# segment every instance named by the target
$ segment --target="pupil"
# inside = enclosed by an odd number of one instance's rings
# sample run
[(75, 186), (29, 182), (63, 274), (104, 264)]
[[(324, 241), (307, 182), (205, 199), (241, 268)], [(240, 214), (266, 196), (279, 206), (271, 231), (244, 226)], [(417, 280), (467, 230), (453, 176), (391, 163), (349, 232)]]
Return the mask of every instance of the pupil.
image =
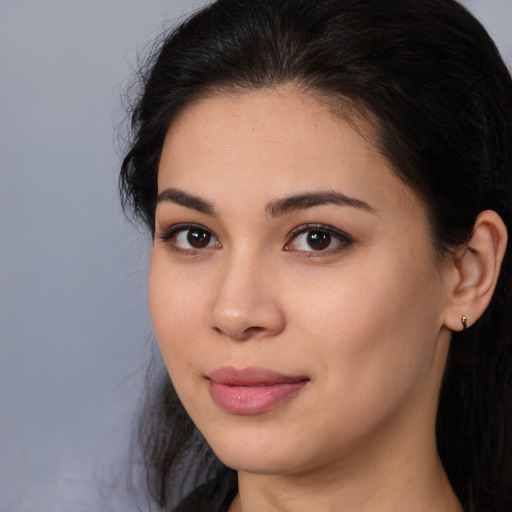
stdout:
[(206, 247), (209, 243), (211, 238), (210, 234), (204, 231), (200, 230), (190, 230), (187, 235), (187, 239), (191, 246), (195, 248), (201, 248)]
[(327, 233), (323, 232), (310, 232), (307, 237), (307, 241), (310, 247), (314, 250), (320, 250), (324, 249), (328, 247), (331, 241), (331, 235)]

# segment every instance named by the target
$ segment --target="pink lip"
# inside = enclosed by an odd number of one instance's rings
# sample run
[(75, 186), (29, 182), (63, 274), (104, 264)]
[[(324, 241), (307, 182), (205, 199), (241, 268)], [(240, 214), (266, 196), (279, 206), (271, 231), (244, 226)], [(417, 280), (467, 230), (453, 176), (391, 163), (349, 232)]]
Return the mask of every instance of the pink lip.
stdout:
[(296, 395), (299, 391), (310, 380), (304, 377), (297, 377), (287, 376), (269, 369), (254, 367), (239, 369), (231, 367), (222, 367), (212, 372), (208, 377), (210, 384), (209, 388), (212, 398), (217, 405), (230, 414), (243, 415), (251, 415), (264, 412), (272, 408), (281, 402)]

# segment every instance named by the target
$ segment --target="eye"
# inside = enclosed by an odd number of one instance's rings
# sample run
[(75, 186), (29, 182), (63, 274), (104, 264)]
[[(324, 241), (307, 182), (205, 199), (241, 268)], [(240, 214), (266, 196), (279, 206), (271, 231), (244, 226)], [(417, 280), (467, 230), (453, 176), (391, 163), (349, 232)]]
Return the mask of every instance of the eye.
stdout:
[(208, 232), (198, 228), (193, 229), (189, 229), (178, 232), (175, 236), (175, 244), (182, 248), (186, 248), (201, 249), (210, 246), (212, 239), (212, 235)]
[(179, 252), (193, 252), (204, 249), (221, 246), (219, 242), (213, 234), (207, 229), (199, 225), (174, 225), (163, 232), (157, 234), (157, 237), (164, 242), (169, 243), (172, 249)]
[(326, 253), (328, 254), (335, 253), (345, 248), (353, 243), (352, 238), (347, 234), (331, 226), (314, 224), (314, 225), (309, 224), (304, 226), (300, 226), (292, 231), (290, 241), (285, 245), (284, 250), (289, 251), (295, 251), (307, 253)]

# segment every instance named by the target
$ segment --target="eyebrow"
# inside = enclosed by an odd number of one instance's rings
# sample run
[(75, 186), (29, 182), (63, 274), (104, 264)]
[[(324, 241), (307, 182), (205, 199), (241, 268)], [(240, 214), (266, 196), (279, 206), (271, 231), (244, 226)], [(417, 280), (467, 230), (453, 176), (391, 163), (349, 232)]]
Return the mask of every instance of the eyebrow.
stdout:
[(331, 205), (352, 207), (366, 211), (375, 215), (376, 210), (367, 203), (356, 198), (351, 197), (339, 192), (333, 191), (321, 191), (319, 192), (312, 192), (295, 195), (272, 201), (268, 203), (265, 209), (268, 216), (275, 217), (280, 216), (292, 211), (300, 209), (306, 209), (323, 205)]
[(171, 202), (197, 211), (204, 214), (212, 216), (216, 214), (213, 204), (199, 197), (177, 189), (168, 188), (158, 194), (156, 202), (158, 204), (164, 202)]
[[(274, 200), (268, 203), (265, 208), (265, 213), (271, 217), (278, 217), (283, 215), (292, 211), (310, 208), (323, 205), (331, 205), (352, 207), (375, 214), (376, 210), (367, 203), (359, 199), (351, 197), (339, 192), (333, 191), (321, 191), (317, 192), (309, 192), (290, 196)], [(158, 194), (156, 203), (171, 202), (197, 211), (210, 216), (215, 216), (216, 212), (213, 204), (210, 202), (197, 196), (177, 189), (169, 188)]]

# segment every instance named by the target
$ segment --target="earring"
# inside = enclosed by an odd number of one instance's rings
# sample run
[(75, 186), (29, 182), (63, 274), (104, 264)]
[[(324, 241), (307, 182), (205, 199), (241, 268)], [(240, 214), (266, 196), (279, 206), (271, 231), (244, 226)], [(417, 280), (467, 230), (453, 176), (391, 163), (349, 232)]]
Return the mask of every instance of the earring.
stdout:
[(467, 319), (467, 318), (464, 314), (461, 318), (462, 328), (462, 330), (466, 330), (468, 328)]

